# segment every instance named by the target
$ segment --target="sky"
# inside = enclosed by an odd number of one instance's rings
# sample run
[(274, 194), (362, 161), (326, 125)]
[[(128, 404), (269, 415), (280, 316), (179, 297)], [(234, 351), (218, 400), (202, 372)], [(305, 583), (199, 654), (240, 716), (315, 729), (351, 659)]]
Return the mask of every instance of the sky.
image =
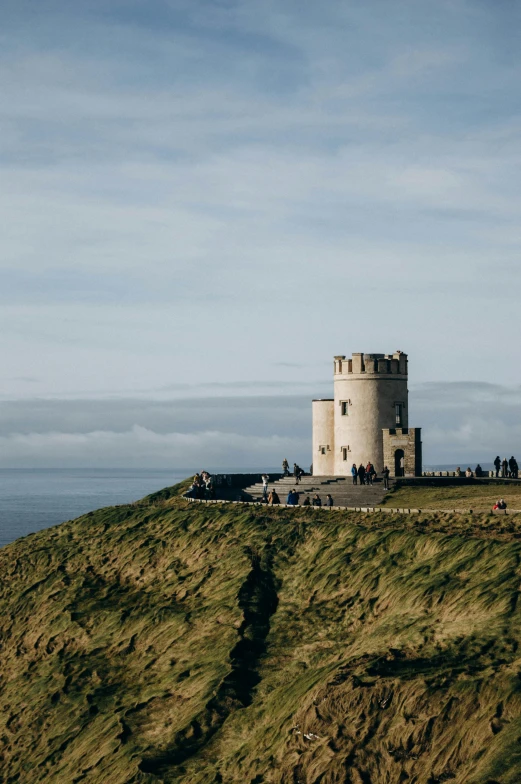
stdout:
[(324, 3), (289, 0), (0, 0), (0, 189), (1, 271), (0, 466), (110, 466), (200, 468), (277, 466), (284, 456), (307, 467), (311, 461), (311, 399), (332, 394), (332, 357), (336, 354), (404, 351), (409, 354), (410, 426), (422, 426), (426, 464), (488, 462), (498, 453), (521, 454), (521, 365), (519, 361), (521, 96), (520, 5), (509, 0), (338, 0)]

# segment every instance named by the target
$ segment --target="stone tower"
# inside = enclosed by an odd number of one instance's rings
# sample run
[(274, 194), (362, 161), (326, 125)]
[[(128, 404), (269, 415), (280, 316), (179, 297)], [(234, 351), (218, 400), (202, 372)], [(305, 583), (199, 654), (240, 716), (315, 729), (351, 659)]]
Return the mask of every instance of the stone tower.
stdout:
[(379, 474), (386, 463), (393, 475), (405, 474), (414, 475), (421, 473), (421, 431), (417, 429), (410, 430), (408, 426), (408, 366), (407, 355), (399, 351), (392, 354), (370, 354), (354, 353), (350, 359), (342, 355), (334, 358), (334, 399), (313, 400), (313, 474), (348, 476), (353, 463), (366, 465), (370, 460)]

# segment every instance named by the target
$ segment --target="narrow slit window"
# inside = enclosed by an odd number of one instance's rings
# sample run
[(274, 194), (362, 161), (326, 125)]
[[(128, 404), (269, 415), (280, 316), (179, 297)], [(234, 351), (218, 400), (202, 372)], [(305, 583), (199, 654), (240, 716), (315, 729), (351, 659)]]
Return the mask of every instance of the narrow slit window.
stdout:
[(400, 426), (402, 423), (402, 418), (403, 404), (401, 403), (395, 403), (396, 424)]
[(349, 405), (348, 401), (341, 401), (341, 415), (346, 417), (349, 413)]
[(346, 447), (342, 447), (342, 452), (343, 460), (346, 461), (348, 460), (348, 454), (350, 451), (350, 447), (348, 446)]

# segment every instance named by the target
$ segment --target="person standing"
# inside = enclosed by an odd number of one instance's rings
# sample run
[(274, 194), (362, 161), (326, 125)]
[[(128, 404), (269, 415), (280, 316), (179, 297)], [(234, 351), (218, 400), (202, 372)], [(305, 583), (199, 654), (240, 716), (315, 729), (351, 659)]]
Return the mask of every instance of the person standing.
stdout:
[(289, 464), (286, 458), (285, 457), (282, 463), (283, 475), (285, 477), (289, 476)]
[(495, 459), (493, 463), (495, 467), (495, 477), (497, 478), (499, 477), (499, 473), (501, 466), (501, 460), (498, 454)]
[(508, 478), (508, 462), (506, 458), (506, 456), (503, 460), (501, 465), (502, 469), (502, 477), (504, 478)]
[(388, 490), (389, 488), (389, 481), (390, 471), (387, 466), (384, 466), (382, 473), (384, 490)]
[(357, 485), (358, 475), (357, 467), (355, 463), (354, 462), (351, 468), (351, 472), (353, 483), (353, 485)]
[(267, 474), (263, 474), (261, 478), (262, 478), (263, 488), (263, 500), (264, 502), (268, 502), (268, 487), (269, 477)]
[(361, 462), (358, 468), (358, 475), (361, 486), (365, 484), (365, 469), (362, 463)]

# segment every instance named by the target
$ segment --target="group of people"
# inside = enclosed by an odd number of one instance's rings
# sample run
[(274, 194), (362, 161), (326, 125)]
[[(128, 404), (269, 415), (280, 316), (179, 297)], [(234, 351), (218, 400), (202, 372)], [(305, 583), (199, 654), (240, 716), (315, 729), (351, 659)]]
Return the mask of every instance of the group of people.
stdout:
[(215, 499), (216, 495), (215, 490), (215, 484), (214, 479), (210, 473), (206, 471), (201, 471), (201, 473), (196, 473), (192, 482), (190, 489), (191, 494), (193, 498), (209, 500)]
[[(269, 489), (269, 475), (265, 473), (261, 476), (263, 487), (262, 495), (263, 501), (269, 505), (277, 505), (281, 503), (280, 498), (275, 488)], [(331, 494), (327, 494), (324, 504), (317, 492), (312, 499), (307, 494), (303, 502), (303, 506), (311, 506), (320, 507), (323, 505), (332, 507), (334, 504)], [(293, 506), (299, 505), (300, 498), (300, 494), (294, 487), (289, 491), (285, 504)]]
[[(305, 474), (305, 472), (298, 464), (294, 463), (293, 466), (293, 471), (292, 473), (296, 484), (300, 483), (301, 479)], [(289, 463), (285, 457), (282, 463), (283, 476), (286, 477), (290, 476)]]
[(499, 455), (494, 459), (495, 475), (497, 479), (500, 474), (504, 478), (511, 478), (518, 479), (519, 475), (519, 468), (516, 460), (513, 455), (508, 461), (506, 457), (501, 461)]
[[(316, 493), (311, 500), (309, 495), (306, 495), (304, 500), (302, 506), (307, 506), (322, 507), (323, 505), (327, 507), (332, 507), (334, 503), (332, 496), (328, 492), (324, 505), (318, 493)], [(299, 504), (299, 493), (293, 488), (288, 494), (286, 502), (289, 505), (295, 506)]]
[[(509, 478), (518, 479), (519, 475), (519, 468), (517, 462), (513, 455), (508, 461), (505, 457), (502, 461), (498, 455), (494, 460), (493, 464), (495, 468), (495, 477)], [(478, 463), (473, 471), (469, 465), (464, 471), (458, 466), (455, 471), (455, 476), (460, 477), (464, 476), (467, 478), (477, 477), (477, 478), (485, 476), (483, 470), (480, 464)], [(488, 471), (486, 475), (488, 476)]]
[[(369, 462), (365, 467), (361, 462), (358, 468), (354, 462), (351, 469), (352, 480), (354, 485), (358, 485), (358, 481), (362, 485), (366, 484), (371, 486), (376, 479), (377, 473), (372, 463)], [(386, 466), (383, 472), (387, 471), (387, 479), (389, 476), (389, 472)]]
[(479, 477), (483, 476), (483, 470), (479, 462), (473, 472), (469, 466), (463, 473), (462, 468), (458, 466), (455, 471), (456, 477), (460, 477), (465, 476), (466, 478)]

